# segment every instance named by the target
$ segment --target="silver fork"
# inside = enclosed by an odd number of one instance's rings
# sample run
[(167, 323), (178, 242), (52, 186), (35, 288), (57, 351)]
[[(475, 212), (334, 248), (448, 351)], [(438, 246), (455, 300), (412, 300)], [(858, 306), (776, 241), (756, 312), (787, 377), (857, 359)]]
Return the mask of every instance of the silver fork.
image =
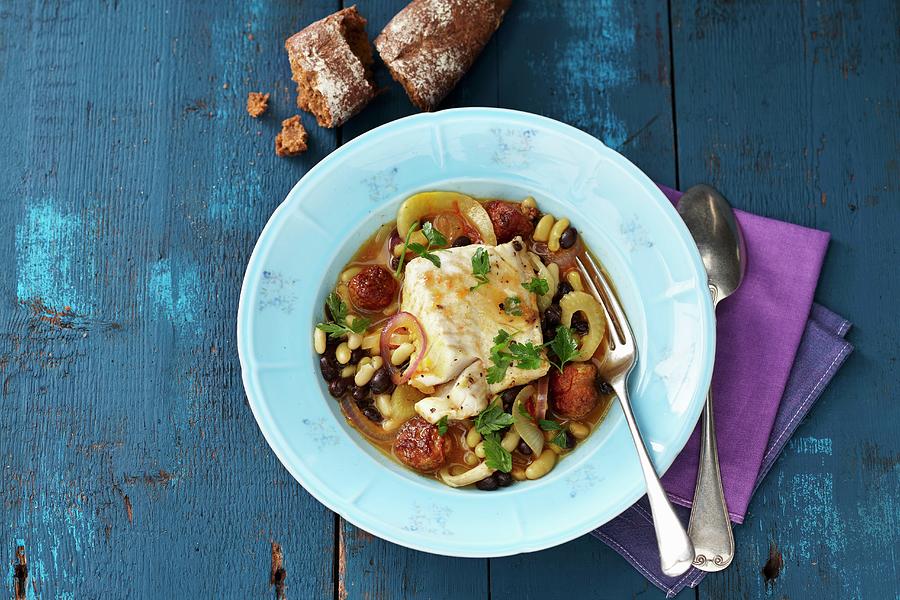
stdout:
[(627, 379), (637, 360), (637, 350), (633, 335), (624, 312), (603, 273), (590, 255), (585, 254), (587, 265), (579, 258), (575, 259), (588, 286), (603, 308), (608, 325), (608, 337), (609, 346), (603, 365), (603, 375), (616, 392), (632, 436), (646, 484), (660, 556), (661, 569), (666, 575), (674, 577), (684, 573), (691, 565), (695, 555), (692, 543), (671, 505), (661, 485), (643, 441), (632, 410), (628, 394)]

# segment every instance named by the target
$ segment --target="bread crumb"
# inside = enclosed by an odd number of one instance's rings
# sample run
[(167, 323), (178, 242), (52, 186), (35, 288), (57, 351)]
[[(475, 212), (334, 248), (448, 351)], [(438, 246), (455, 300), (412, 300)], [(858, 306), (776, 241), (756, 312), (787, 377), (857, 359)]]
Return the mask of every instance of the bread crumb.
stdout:
[(276, 154), (281, 157), (294, 156), (299, 154), (307, 150), (307, 133), (302, 124), (299, 116), (296, 115), (288, 119), (282, 121), (282, 131), (276, 136), (275, 143)]
[(270, 95), (269, 93), (249, 92), (247, 100), (247, 111), (251, 117), (257, 118), (266, 112)]

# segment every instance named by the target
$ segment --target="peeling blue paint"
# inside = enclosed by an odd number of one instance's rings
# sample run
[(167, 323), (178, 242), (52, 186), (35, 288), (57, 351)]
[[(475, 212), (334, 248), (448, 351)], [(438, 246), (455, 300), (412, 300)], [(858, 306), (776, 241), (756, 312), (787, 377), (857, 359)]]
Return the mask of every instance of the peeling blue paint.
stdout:
[(201, 308), (202, 287), (197, 269), (193, 266), (188, 266), (173, 273), (172, 265), (170, 259), (164, 258), (149, 265), (147, 280), (148, 295), (153, 309), (158, 315), (167, 319), (179, 327), (187, 327), (199, 332), (201, 326), (199, 316)]
[(54, 200), (48, 198), (26, 202), (25, 215), (16, 228), (17, 297), (21, 301), (39, 298), (47, 305), (59, 310), (68, 305), (81, 312), (91, 311), (91, 303), (77, 289), (83, 274), (77, 271), (74, 264), (79, 264), (81, 270), (91, 262), (84, 256), (79, 256), (76, 263), (72, 262), (72, 254), (78, 252), (81, 238), (87, 233), (79, 216), (65, 213), (58, 208)]
[(635, 29), (621, 26), (634, 21), (631, 4), (608, 1), (586, 3), (580, 0), (565, 0), (559, 3), (537, 2), (529, 5), (527, 18), (536, 20), (559, 19), (568, 31), (565, 36), (555, 36), (551, 51), (527, 58), (527, 62), (535, 73), (549, 73), (553, 77), (546, 87), (566, 92), (566, 101), (562, 106), (562, 120), (576, 125), (597, 136), (613, 149), (620, 149), (629, 135), (624, 122), (613, 109), (609, 91), (631, 85), (636, 79), (636, 74), (628, 58), (634, 51), (636, 36)]
[(789, 449), (799, 454), (821, 454), (831, 456), (833, 453), (831, 438), (800, 437), (790, 440), (789, 445)]
[(831, 473), (799, 473), (791, 477), (788, 501), (793, 508), (792, 514), (796, 514), (799, 537), (795, 541), (796, 556), (808, 560), (818, 557), (821, 561), (823, 549), (827, 551), (827, 555), (834, 557), (843, 551), (846, 542), (844, 523), (838, 511), (834, 496), (834, 481)]

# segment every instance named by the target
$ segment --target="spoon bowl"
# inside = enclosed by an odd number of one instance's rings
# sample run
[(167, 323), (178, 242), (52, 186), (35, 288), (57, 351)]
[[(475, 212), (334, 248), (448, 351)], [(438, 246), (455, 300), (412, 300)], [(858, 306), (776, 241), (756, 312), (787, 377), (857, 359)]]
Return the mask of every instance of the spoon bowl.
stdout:
[(710, 286), (715, 304), (735, 292), (743, 279), (746, 267), (746, 248), (743, 236), (731, 206), (719, 192), (710, 186), (701, 184), (691, 188), (680, 198), (678, 211), (692, 235), (708, 274)]

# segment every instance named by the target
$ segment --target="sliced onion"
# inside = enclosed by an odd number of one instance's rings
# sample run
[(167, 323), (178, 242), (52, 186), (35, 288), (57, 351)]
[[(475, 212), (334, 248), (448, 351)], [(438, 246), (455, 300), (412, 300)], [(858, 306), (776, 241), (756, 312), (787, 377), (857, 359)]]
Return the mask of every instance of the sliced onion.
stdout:
[(390, 432), (386, 432), (379, 423), (375, 423), (366, 417), (355, 403), (352, 400), (346, 399), (340, 402), (342, 410), (348, 419), (356, 429), (366, 436), (376, 441), (385, 442), (390, 441), (394, 438), (394, 434)]
[(462, 487), (473, 484), (486, 478), (493, 474), (494, 470), (483, 461), (475, 467), (459, 475), (454, 476), (449, 474), (449, 469), (442, 469), (439, 474), (443, 482), (449, 486), (454, 487)]
[(530, 411), (536, 420), (541, 420), (546, 418), (548, 405), (549, 385), (549, 373), (537, 381), (536, 388), (536, 393), (533, 398), (532, 410)]
[(535, 392), (535, 386), (528, 385), (519, 392), (512, 406), (513, 428), (537, 456), (542, 452), (545, 440), (541, 431), (536, 425), (533, 419), (523, 414), (519, 407), (526, 406), (526, 402), (534, 396)]
[[(380, 351), (384, 364), (389, 370), (393, 383), (399, 385), (407, 382), (411, 377), (425, 353), (427, 346), (427, 337), (420, 323), (410, 312), (399, 312), (389, 319), (382, 330), (380, 342)], [(410, 360), (407, 368), (401, 372), (399, 367), (393, 365), (391, 361), (391, 355), (393, 351), (391, 344), (391, 338), (398, 330), (404, 330), (410, 334), (412, 342), (418, 346), (416, 353)]]

